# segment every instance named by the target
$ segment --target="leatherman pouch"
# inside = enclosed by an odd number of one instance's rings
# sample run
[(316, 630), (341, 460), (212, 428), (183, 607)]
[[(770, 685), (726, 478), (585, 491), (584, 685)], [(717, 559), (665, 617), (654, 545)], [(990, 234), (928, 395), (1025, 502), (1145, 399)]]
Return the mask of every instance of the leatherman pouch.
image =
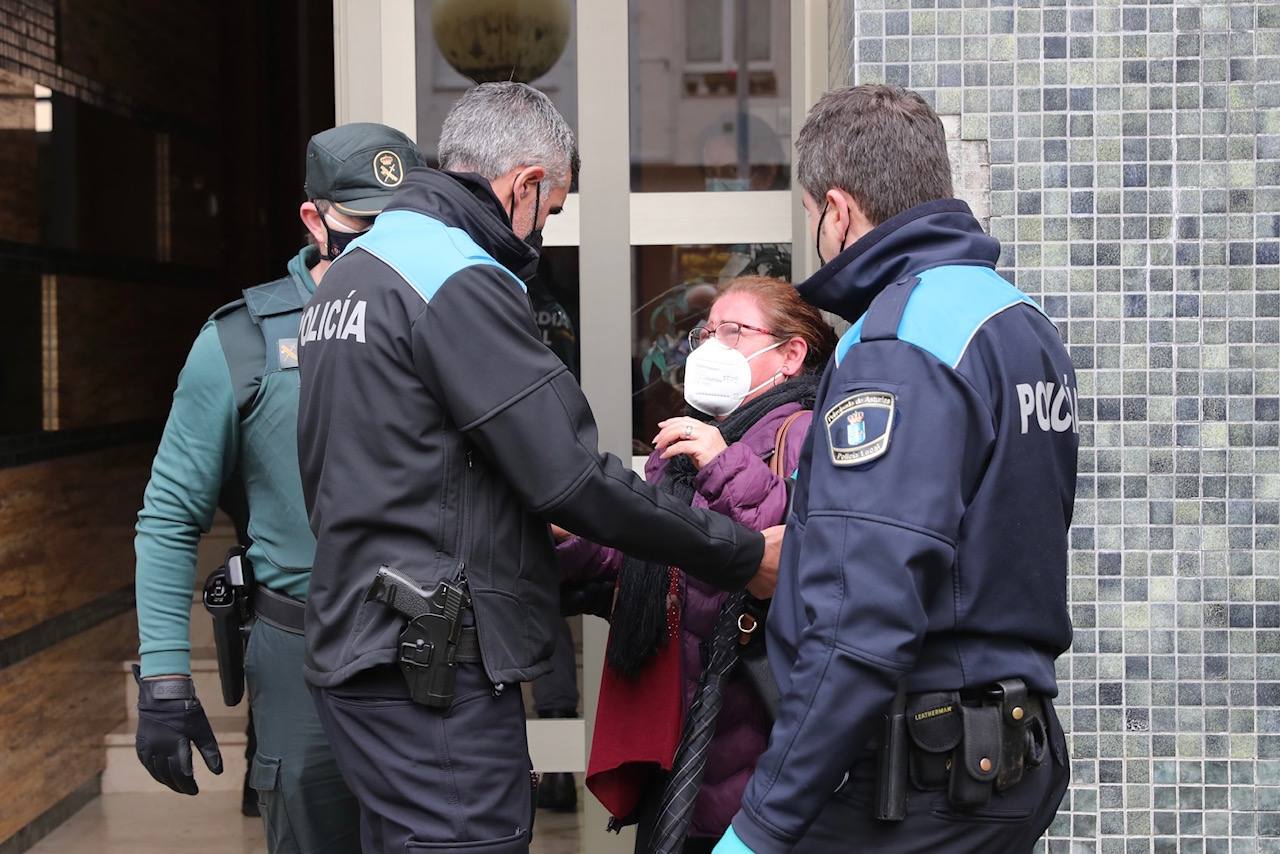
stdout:
[(962, 741), (956, 752), (950, 779), (948, 799), (953, 807), (961, 809), (981, 807), (989, 802), (1000, 767), (1003, 736), (1000, 708), (994, 705), (979, 706), (961, 706), (960, 710), (963, 732)]
[(912, 696), (907, 708), (907, 731), (916, 749), (911, 751), (909, 771), (911, 782), (916, 788), (926, 791), (939, 791), (946, 788), (952, 762), (952, 753), (960, 743), (963, 735), (959, 698), (957, 692), (931, 692)]

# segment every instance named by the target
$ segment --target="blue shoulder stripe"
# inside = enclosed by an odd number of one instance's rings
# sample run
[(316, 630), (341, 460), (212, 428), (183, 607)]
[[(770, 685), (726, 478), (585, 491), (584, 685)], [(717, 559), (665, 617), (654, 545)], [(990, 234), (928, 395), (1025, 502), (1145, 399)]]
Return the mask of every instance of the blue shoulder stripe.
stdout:
[[(1002, 312), (1019, 304), (1026, 304), (1044, 313), (1037, 303), (989, 268), (971, 265), (947, 265), (923, 271), (905, 307), (897, 338), (925, 350), (952, 368), (957, 367), (974, 336), (991, 319)], [(852, 347), (859, 342), (863, 317), (841, 337), (836, 352), (836, 364), (840, 363)]]
[(839, 366), (850, 349), (855, 345), (861, 341), (860, 337), (861, 331), (865, 317), (865, 312), (841, 337), (838, 342), (835, 352), (835, 361), (837, 366)]
[(524, 290), (525, 284), (487, 253), (464, 231), (423, 214), (407, 210), (393, 210), (379, 215), (371, 229), (349, 245), (343, 254), (358, 248), (370, 253), (388, 265), (422, 296), (425, 301), (430, 301), (445, 281), (460, 270), (477, 265), (494, 266), (506, 273)]

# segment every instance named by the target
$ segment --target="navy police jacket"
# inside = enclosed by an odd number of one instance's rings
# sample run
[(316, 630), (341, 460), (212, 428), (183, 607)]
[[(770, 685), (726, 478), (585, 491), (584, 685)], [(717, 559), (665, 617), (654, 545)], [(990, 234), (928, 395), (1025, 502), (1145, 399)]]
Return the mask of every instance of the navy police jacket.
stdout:
[(1076, 384), (1071, 361), (1056, 329), (1033, 301), (994, 272), (1000, 244), (984, 233), (963, 201), (945, 200), (918, 206), (882, 223), (798, 287), (805, 300), (852, 322), (823, 378), (801, 466), (767, 632), (770, 661), (784, 695), (778, 719), (733, 824), (738, 836), (756, 853), (790, 850), (865, 753), (901, 680), (909, 692), (979, 687), (1003, 678), (1022, 677), (1033, 690), (1055, 696), (1054, 660), (1071, 645), (1066, 582), (1079, 430)]
[(381, 564), (390, 565), (429, 589), (442, 579), (468, 579), (484, 666), (494, 684), (530, 680), (548, 671), (559, 616), (559, 576), (548, 521), (640, 557), (677, 564), (727, 590), (739, 589), (756, 574), (764, 549), (763, 537), (720, 515), (693, 508), (645, 483), (621, 459), (599, 452), (596, 426), (585, 397), (569, 370), (543, 343), (521, 279), (538, 260), (535, 251), (513, 234), (506, 214), (484, 178), (416, 168), (370, 230), (353, 242), (325, 275), (302, 316), (299, 343), (301, 386), (298, 419), (298, 450), (303, 494), (317, 542), (307, 610), (305, 676), (312, 685), (328, 688), (396, 658), (404, 617), (365, 596)]

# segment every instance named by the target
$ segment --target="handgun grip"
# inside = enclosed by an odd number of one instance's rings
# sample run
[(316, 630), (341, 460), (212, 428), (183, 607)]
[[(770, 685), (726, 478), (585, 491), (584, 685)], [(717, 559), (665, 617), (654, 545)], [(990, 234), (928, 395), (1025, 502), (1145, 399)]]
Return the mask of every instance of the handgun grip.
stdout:
[(416, 588), (407, 588), (405, 584), (394, 577), (380, 570), (370, 587), (365, 601), (375, 601), (385, 605), (411, 621), (431, 611), (431, 600)]

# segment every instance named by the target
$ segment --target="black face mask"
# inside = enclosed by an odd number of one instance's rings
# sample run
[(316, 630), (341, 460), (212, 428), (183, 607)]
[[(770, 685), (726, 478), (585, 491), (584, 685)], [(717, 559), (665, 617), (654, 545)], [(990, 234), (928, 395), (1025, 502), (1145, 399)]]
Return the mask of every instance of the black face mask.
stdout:
[[(820, 263), (823, 266), (827, 263), (822, 254), (820, 246), (822, 232), (821, 231), (825, 216), (829, 206), (829, 201), (824, 201), (824, 205), (818, 221), (815, 242), (815, 250)], [(849, 228), (847, 225), (846, 230), (841, 242), (841, 252), (845, 247), (847, 240)]]
[(321, 248), (321, 260), (335, 261), (350, 243), (367, 231), (368, 227), (356, 232), (337, 231), (331, 225), (327, 217), (328, 207), (321, 214), (321, 219), (326, 231), (325, 243)]
[(326, 242), (325, 253), (322, 253), (322, 259), (332, 261), (336, 260), (352, 241), (361, 236), (365, 232), (341, 232), (333, 230), (326, 222)]
[(536, 253), (540, 254), (543, 247), (543, 234), (542, 229), (535, 229), (525, 238), (524, 242), (532, 248)]

